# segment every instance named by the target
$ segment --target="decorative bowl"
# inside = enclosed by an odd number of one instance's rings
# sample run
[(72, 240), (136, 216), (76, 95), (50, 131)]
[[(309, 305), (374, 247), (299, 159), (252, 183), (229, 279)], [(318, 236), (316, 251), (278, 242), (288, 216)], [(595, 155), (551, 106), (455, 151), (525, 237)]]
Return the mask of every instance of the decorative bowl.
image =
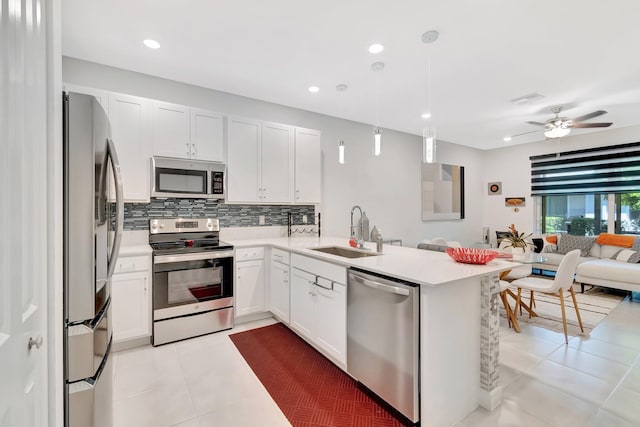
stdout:
[(485, 249), (477, 248), (447, 248), (446, 253), (454, 260), (459, 263), (474, 264), (485, 264), (497, 257), (497, 252)]

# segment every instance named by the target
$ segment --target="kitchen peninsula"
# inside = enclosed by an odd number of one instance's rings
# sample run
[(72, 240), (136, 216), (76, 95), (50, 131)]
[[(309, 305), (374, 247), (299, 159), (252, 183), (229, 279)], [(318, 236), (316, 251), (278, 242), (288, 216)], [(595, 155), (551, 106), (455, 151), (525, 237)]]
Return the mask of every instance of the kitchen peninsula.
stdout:
[[(420, 288), (420, 364), (421, 426), (449, 426), (464, 418), (479, 405), (488, 409), (494, 409), (501, 401), (498, 372), (499, 317), (497, 299), (499, 290), (498, 273), (513, 267), (514, 263), (496, 259), (486, 265), (472, 265), (456, 263), (444, 253), (389, 245), (385, 245), (380, 255), (351, 258), (320, 252), (314, 249), (335, 246), (349, 248), (346, 239), (326, 237), (318, 238), (299, 237), (289, 238), (281, 237), (254, 239), (234, 239), (222, 236), (236, 247), (236, 263), (242, 262), (244, 253), (256, 253), (255, 248), (263, 248), (266, 259), (293, 266), (296, 259), (311, 265), (315, 262), (341, 268), (343, 272), (352, 267), (364, 271), (417, 284)], [(315, 343), (312, 337), (296, 326), (293, 317), (289, 326), (346, 371), (343, 342), (330, 346)], [(264, 308), (270, 310), (286, 324), (290, 319), (281, 315), (273, 308), (274, 300)], [(375, 254), (375, 244), (367, 242), (366, 247), (371, 255)], [(293, 302), (295, 282), (292, 276), (290, 288)], [(272, 268), (271, 288), (276, 287)], [(332, 279), (344, 284), (346, 280)]]

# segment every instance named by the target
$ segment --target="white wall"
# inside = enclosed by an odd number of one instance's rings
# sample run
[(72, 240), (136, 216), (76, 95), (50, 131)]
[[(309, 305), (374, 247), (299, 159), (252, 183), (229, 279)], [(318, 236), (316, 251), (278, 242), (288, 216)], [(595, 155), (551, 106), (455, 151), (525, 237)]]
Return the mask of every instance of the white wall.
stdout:
[[(616, 129), (605, 130), (553, 140), (548, 140), (491, 150), (484, 151), (485, 182), (483, 192), (485, 199), (483, 217), (483, 225), (491, 228), (492, 240), (495, 240), (495, 230), (506, 231), (509, 225), (513, 223), (520, 232), (532, 232), (535, 228), (535, 215), (533, 201), (531, 194), (530, 156), (627, 143), (640, 141), (640, 126), (633, 126)], [(504, 197), (519, 197), (526, 196), (526, 206), (521, 208), (517, 213), (510, 208), (504, 206)], [(502, 195), (488, 196), (486, 187), (488, 182), (502, 181)]]
[[(209, 109), (220, 112), (322, 130), (323, 174), (323, 202), (320, 208), (323, 216), (323, 235), (349, 237), (349, 214), (352, 206), (358, 204), (367, 212), (371, 228), (375, 225), (382, 230), (384, 238), (401, 238), (406, 246), (415, 246), (421, 239), (439, 236), (469, 244), (481, 239), (483, 191), (485, 184), (482, 151), (440, 141), (437, 154), (439, 162), (464, 165), (466, 175), (466, 218), (461, 221), (440, 221), (422, 222), (420, 215), (420, 181), (421, 137), (383, 129), (383, 154), (377, 158), (371, 154), (372, 126), (222, 92), (65, 57), (63, 61), (63, 81), (70, 83)], [(346, 151), (346, 165), (337, 163), (337, 141), (339, 132), (345, 141)]]

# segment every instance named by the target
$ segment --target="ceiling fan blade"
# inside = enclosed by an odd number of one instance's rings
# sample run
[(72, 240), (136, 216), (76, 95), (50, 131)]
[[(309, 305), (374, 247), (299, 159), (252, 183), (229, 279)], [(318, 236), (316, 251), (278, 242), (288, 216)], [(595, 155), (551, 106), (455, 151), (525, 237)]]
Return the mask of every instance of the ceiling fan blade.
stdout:
[(573, 122), (580, 122), (584, 121), (603, 115), (607, 113), (608, 112), (603, 110), (599, 110), (594, 112), (572, 119)]
[(540, 130), (536, 130), (522, 133), (511, 135), (512, 139), (514, 137), (522, 136), (528, 134), (540, 132), (543, 130), (541, 128)]
[(608, 122), (604, 123), (574, 123), (568, 127), (575, 128), (599, 128), (608, 127), (612, 125), (614, 123)]
[(546, 123), (544, 123), (533, 121), (528, 121), (524, 123), (535, 125), (538, 126), (546, 126)]

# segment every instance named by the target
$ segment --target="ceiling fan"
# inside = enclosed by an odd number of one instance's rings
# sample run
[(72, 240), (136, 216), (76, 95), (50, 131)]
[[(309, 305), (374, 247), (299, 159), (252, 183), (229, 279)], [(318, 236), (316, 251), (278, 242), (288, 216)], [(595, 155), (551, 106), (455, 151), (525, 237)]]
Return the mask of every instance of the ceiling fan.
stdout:
[(599, 110), (593, 112), (573, 119), (558, 116), (562, 110), (562, 106), (551, 107), (551, 111), (556, 116), (544, 122), (528, 121), (526, 123), (538, 126), (543, 126), (545, 129), (544, 133), (545, 137), (553, 139), (563, 137), (569, 134), (572, 128), (595, 128), (608, 127), (612, 125), (612, 122), (591, 123), (582, 123), (585, 121), (598, 117), (607, 113), (607, 111)]

